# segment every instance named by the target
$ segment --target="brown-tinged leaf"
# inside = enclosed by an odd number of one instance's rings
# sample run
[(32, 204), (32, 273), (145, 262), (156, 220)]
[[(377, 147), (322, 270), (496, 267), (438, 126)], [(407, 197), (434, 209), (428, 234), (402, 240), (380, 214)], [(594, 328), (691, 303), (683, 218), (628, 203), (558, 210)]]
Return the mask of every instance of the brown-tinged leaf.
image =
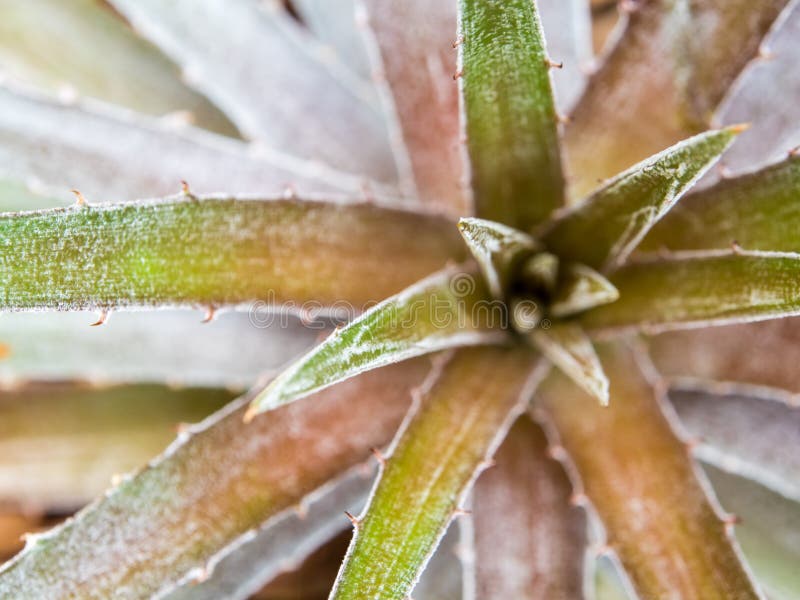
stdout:
[(304, 402), (299, 402), (245, 425), (242, 420), (249, 398), (237, 402), (181, 436), (161, 457), (59, 528), (46, 535), (30, 540), (24, 552), (0, 571), (0, 595), (17, 599), (104, 598), (114, 595), (145, 597), (167, 592), (182, 581), (203, 577), (209, 562), (270, 517), (297, 505), (308, 494), (368, 456), (370, 447), (384, 445), (396, 429), (409, 405), (410, 389), (420, 383), (429, 369), (427, 360), (407, 362), (351, 380)]
[(487, 458), (499, 444), (512, 419), (522, 410), (532, 393), (535, 358), (523, 349), (487, 348), (462, 349), (453, 353), (424, 394), (416, 411), (398, 436), (365, 512), (359, 519), (351, 546), (332, 593), (331, 598), (365, 598), (402, 599), (409, 596), (416, 581), (460, 505), (466, 490)]
[(645, 598), (679, 597), (727, 600), (759, 597), (721, 520), (708, 498), (684, 445), (676, 436), (662, 410), (661, 400), (641, 370), (631, 349), (619, 345), (602, 347), (600, 356), (610, 380), (611, 405), (603, 408), (556, 371), (543, 383), (536, 402), (552, 423), (581, 480), (583, 487), (604, 525), (609, 546), (618, 554), (640, 597)]
[(567, 128), (565, 139), (573, 199), (580, 199), (596, 186), (598, 180), (607, 178), (690, 135), (708, 128), (712, 113), (737, 75), (756, 54), (761, 40), (788, 0), (696, 0), (692, 2), (673, 2), (669, 0), (641, 0), (629, 3), (628, 23), (622, 37), (599, 70), (591, 77), (585, 94), (578, 104)]
[[(349, 531), (337, 556), (330, 555), (330, 565), (320, 564), (317, 560), (333, 538), (335, 542), (348, 527), (342, 511), (357, 512), (364, 507), (376, 471), (368, 464), (361, 464), (326, 484), (304, 499), (298, 509), (290, 508), (275, 516), (235, 547), (221, 552), (222, 556), (211, 564), (208, 578), (202, 581), (188, 581), (163, 597), (169, 600), (246, 600), (266, 585), (276, 596), (283, 585), (292, 582), (296, 585), (304, 582), (306, 586), (297, 589), (298, 594), (303, 590), (309, 594), (315, 591), (325, 598), (332, 585), (349, 540)], [(293, 576), (286, 572), (296, 567)]]
[(472, 508), (475, 543), (475, 561), (477, 598), (513, 598), (517, 600), (537, 600), (543, 598), (581, 598), (583, 594), (583, 558), (586, 541), (586, 518), (582, 509), (570, 504), (572, 488), (562, 466), (547, 455), (547, 441), (542, 430), (527, 417), (520, 417), (512, 428), (494, 458), (496, 464), (480, 476), (472, 493)]
[(772, 395), (800, 395), (800, 373), (797, 367), (800, 362), (800, 318), (787, 318), (754, 323), (740, 324), (694, 330), (667, 332), (649, 339), (650, 353), (659, 371), (669, 377), (714, 382), (728, 382), (741, 383), (769, 388)]
[(718, 108), (714, 120), (722, 125), (748, 121), (753, 125), (742, 137), (739, 143), (728, 151), (724, 158), (724, 165), (733, 172), (750, 171), (759, 166), (779, 159), (787, 150), (800, 144), (800, 106), (792, 100), (800, 95), (800, 73), (795, 67), (800, 59), (800, 48), (797, 43), (800, 32), (800, 4), (793, 2), (788, 5), (761, 44), (758, 56), (750, 62), (731, 87)]
[(373, 67), (380, 75), (386, 87), (382, 96), (387, 113), (396, 115), (401, 141), (399, 163), (408, 165), (418, 194), (426, 202), (456, 217), (471, 213), (469, 193), (465, 186), (461, 153), (458, 101), (458, 87), (452, 79), (457, 67), (457, 53), (453, 46), (456, 39), (457, 4), (455, 0), (408, 0), (401, 2), (390, 0), (362, 0), (371, 36)]

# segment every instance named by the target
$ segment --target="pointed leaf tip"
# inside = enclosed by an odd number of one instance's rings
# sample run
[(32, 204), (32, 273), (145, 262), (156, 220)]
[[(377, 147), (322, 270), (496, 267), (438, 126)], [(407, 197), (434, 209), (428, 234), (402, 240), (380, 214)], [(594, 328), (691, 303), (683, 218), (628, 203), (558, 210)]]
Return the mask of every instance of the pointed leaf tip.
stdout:
[(586, 392), (598, 400), (602, 406), (609, 406), (609, 381), (589, 338), (580, 326), (573, 324), (558, 324), (549, 329), (538, 329), (530, 334), (530, 339), (534, 346), (540, 350), (545, 357)]
[(348, 325), (333, 332), (328, 338), (283, 372), (252, 401), (253, 412), (259, 413), (274, 409), (361, 373), (396, 362), (450, 348), (489, 344), (505, 344), (509, 335), (501, 328), (502, 322), (483, 282), (476, 271), (453, 267), (436, 273), (366, 311)]
[(706, 132), (687, 139), (630, 168), (593, 193), (582, 203), (547, 226), (542, 239), (549, 249), (562, 258), (585, 264), (596, 269), (610, 271), (622, 265), (646, 234), (718, 159), (741, 130), (740, 125)]
[(504, 298), (517, 266), (526, 258), (538, 249), (539, 245), (532, 237), (525, 233), (499, 223), (477, 218), (462, 218), (458, 225), (463, 238), (477, 262), (493, 296), (498, 299)]

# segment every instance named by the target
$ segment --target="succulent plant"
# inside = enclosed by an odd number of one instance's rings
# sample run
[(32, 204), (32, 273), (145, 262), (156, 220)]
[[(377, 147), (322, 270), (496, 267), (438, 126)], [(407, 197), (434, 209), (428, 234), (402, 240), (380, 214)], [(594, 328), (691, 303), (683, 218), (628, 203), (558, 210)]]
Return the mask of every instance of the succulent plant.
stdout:
[(190, 419), (167, 449), (51, 531), (27, 535), (25, 547), (0, 570), (0, 598), (317, 598), (404, 598), (800, 598), (800, 472), (794, 315), (800, 314), (799, 167), (796, 92), (800, 2), (784, 0), (644, 0), (620, 2), (621, 21), (591, 72), (591, 11), (603, 16), (611, 3), (580, 0), (294, 0), (290, 5), (252, 0), (31, 1), (4, 5), (0, 34), (0, 205), (0, 323), (1, 498), (26, 526), (32, 513), (68, 514), (101, 486), (109, 468), (131, 470), (164, 442), (168, 423)]

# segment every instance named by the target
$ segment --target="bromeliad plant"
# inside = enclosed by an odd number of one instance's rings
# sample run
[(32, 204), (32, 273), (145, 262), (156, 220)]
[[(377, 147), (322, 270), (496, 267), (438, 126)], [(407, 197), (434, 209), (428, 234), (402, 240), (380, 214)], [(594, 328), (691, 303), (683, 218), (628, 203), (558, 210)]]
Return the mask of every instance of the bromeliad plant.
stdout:
[[(2, 91), (5, 107), (46, 125), (39, 139), (15, 135), (11, 117), (1, 125), (10, 173), (58, 182), (60, 165), (88, 184), (90, 202), (110, 189), (145, 188), (172, 177), (177, 159), (191, 185), (179, 197), (1, 215), (0, 308), (7, 311), (98, 310), (102, 314), (133, 307), (233, 307), (313, 307), (333, 314), (354, 306), (360, 312), (266, 385), (182, 434), (167, 452), (56, 530), (36, 537), (0, 573), (0, 596), (18, 598), (119, 597), (243, 598), (335, 535), (347, 510), (355, 532), (330, 596), (336, 598), (440, 597), (430, 581), (451, 585), (448, 593), (483, 598), (576, 598), (595, 593), (586, 580), (587, 513), (605, 534), (596, 544), (622, 565), (630, 593), (642, 598), (757, 598), (761, 594), (733, 539), (733, 518), (723, 515), (692, 455), (779, 492), (786, 506), (799, 499), (797, 456), (776, 455), (774, 445), (797, 443), (795, 410), (775, 400), (711, 396), (710, 377), (762, 386), (726, 389), (753, 396), (794, 384), (798, 378), (773, 376), (775, 369), (731, 369), (732, 361), (714, 362), (718, 351), (747, 361), (747, 344), (714, 349), (712, 325), (743, 336), (740, 324), (800, 314), (797, 156), (739, 177), (720, 181), (686, 195), (741, 134), (743, 145), (766, 132), (761, 112), (746, 115), (754, 125), (705, 126), (734, 79), (737, 83), (716, 116), (727, 121), (747, 102), (748, 66), (770, 26), (796, 27), (794, 4), (779, 0), (626, 3), (628, 25), (562, 126), (551, 87), (554, 48), (575, 57), (582, 44), (562, 30), (583, 3), (465, 0), (454, 3), (365, 0), (358, 10), (389, 125), (383, 130), (370, 87), (358, 87), (359, 60), (332, 76), (318, 56), (296, 44), (299, 35), (277, 5), (266, 12), (254, 2), (113, 0), (120, 12), (187, 69), (193, 83), (224, 109), (244, 134), (332, 167), (262, 151), (243, 153), (238, 142), (186, 130), (179, 134), (109, 114), (55, 105), (17, 92)], [(792, 597), (791, 563), (800, 553), (779, 535), (767, 560), (754, 549), (750, 564), (773, 597)], [(354, 27), (326, 25), (341, 16), (329, 3), (306, 0), (294, 8), (341, 52), (352, 51)], [(272, 187), (288, 173), (296, 183), (280, 198), (196, 196), (194, 172), (204, 190), (241, 176), (245, 186)], [(435, 551), (456, 516), (464, 516), (459, 567)], [(368, 483), (361, 466), (371, 447), (380, 469), (363, 512)], [(666, 392), (677, 381), (657, 375), (662, 366), (670, 375), (693, 375), (694, 392)], [(538, 6), (552, 13), (554, 46), (546, 47)], [(348, 199), (363, 182), (333, 169), (365, 171), (367, 199)], [(156, 158), (138, 157), (150, 171), (125, 172), (126, 159), (144, 149)], [(278, 86), (292, 82), (311, 97), (276, 98), (296, 91)], [(720, 489), (730, 489), (730, 475), (709, 471)], [(733, 485), (732, 505), (747, 505), (745, 492)], [(575, 89), (572, 79), (560, 88), (562, 107)], [(300, 187), (328, 193), (310, 197)]]

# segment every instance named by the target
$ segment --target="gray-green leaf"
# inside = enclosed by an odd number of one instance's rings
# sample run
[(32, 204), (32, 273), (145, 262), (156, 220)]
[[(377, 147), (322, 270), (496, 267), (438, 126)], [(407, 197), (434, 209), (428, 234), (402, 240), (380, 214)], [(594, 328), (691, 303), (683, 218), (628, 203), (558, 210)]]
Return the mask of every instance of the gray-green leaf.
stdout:
[(333, 334), (282, 373), (252, 401), (250, 415), (273, 409), (360, 373), (385, 365), (448, 348), (508, 342), (508, 336), (500, 326), (505, 313), (501, 304), (492, 302), (480, 278), (475, 273), (457, 268), (449, 268), (430, 277), (385, 300)]
[(731, 143), (741, 128), (733, 127), (701, 134), (680, 143), (627, 170), (590, 196), (587, 200), (556, 220), (545, 232), (542, 241), (563, 260), (569, 259), (606, 271), (612, 270), (622, 264), (651, 227), (668, 212), (685, 191), (693, 185)]

